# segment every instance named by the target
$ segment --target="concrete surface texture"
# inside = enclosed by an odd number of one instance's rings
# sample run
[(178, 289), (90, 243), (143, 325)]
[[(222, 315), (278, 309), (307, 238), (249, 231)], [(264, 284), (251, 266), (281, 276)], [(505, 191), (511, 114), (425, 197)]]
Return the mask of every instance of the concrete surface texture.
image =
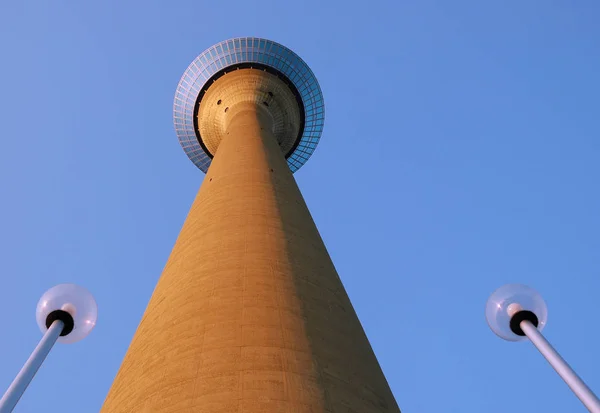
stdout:
[[(187, 412), (226, 413), (398, 413), (399, 409), (295, 181), (273, 132), (275, 115), (260, 101), (243, 100), (229, 103), (224, 132), (213, 160), (102, 409), (102, 413)], [(248, 76), (271, 76), (248, 68)], [(210, 87), (211, 95), (219, 90), (221, 78)], [(273, 79), (253, 83), (263, 85)]]

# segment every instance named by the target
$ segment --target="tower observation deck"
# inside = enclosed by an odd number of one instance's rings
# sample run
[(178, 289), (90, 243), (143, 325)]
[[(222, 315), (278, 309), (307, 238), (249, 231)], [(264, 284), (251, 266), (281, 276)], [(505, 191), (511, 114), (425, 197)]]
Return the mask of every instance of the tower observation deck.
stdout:
[(198, 56), (186, 70), (177, 88), (174, 104), (175, 129), (181, 145), (192, 162), (206, 175), (104, 404), (101, 412), (312, 413), (399, 413), (399, 409), (292, 174), (306, 162), (316, 148), (324, 126), (324, 105), (321, 91), (313, 72), (294, 52), (275, 42), (257, 38), (236, 38), (219, 43)]

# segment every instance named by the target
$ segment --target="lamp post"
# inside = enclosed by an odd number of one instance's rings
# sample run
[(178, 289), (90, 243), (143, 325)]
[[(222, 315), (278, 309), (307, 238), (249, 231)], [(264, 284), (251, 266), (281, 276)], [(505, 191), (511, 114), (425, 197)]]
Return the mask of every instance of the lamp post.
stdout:
[(0, 401), (0, 413), (11, 413), (45, 359), (56, 342), (73, 343), (82, 339), (89, 334), (94, 327), (97, 319), (97, 305), (91, 293), (84, 288), (73, 284), (60, 284), (46, 291), (39, 300), (36, 311), (37, 324), (44, 335), (20, 371), (17, 375)]
[(547, 322), (547, 306), (538, 292), (527, 286), (519, 284), (510, 284), (497, 289), (489, 298), (486, 305), (486, 318), (489, 326), (496, 335), (508, 341), (518, 341), (528, 338), (591, 413), (600, 413), (600, 400), (583, 381), (552, 346), (541, 333)]

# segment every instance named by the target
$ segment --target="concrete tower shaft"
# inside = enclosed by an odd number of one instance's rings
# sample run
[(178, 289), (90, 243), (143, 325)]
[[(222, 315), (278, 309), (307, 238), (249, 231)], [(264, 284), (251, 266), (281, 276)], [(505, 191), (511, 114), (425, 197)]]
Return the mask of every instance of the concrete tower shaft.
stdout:
[[(293, 63), (273, 63), (277, 68), (292, 74), (286, 80), (279, 72), (237, 67), (206, 76), (207, 83), (195, 89), (178, 88), (175, 115), (178, 137), (190, 159), (207, 173), (103, 406), (101, 413), (198, 413), (399, 413), (398, 407), (292, 174), (310, 157), (322, 129), (322, 96), (311, 72), (290, 50), (264, 40), (251, 38), (224, 42), (229, 47), (216, 48), (213, 58), (228, 62), (236, 55), (268, 63), (271, 58)], [(250, 45), (252, 49), (236, 49), (237, 45)]]
[(272, 117), (260, 104), (240, 103), (229, 120), (226, 132), (174, 248), (101, 412), (110, 413), (122, 412), (301, 413), (378, 413), (399, 411), (385, 379), (275, 137), (272, 132)]

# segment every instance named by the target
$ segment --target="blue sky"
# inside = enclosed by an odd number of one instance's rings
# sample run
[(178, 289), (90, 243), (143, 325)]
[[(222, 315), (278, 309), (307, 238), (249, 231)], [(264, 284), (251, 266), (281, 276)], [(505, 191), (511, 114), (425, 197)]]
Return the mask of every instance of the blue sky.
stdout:
[(292, 48), (312, 67), (323, 89), (326, 107), (325, 131), (314, 156), (295, 175), (403, 412), (493, 413), (498, 412), (585, 411), (530, 343), (505, 343), (490, 332), (484, 318), (485, 300), (494, 289), (510, 281), (528, 284), (540, 291), (549, 305), (547, 336), (590, 386), (600, 393), (600, 335), (595, 325), (600, 309), (597, 296), (600, 285), (600, 124), (598, 120), (600, 88), (600, 4), (596, 0), (507, 2), (457, 1), (230, 1), (96, 2), (24, 0), (0, 3), (0, 197), (1, 311), (4, 315), (0, 346), (0, 392), (5, 390), (40, 338), (34, 316), (36, 302), (45, 290), (60, 282), (77, 282), (93, 292), (99, 304), (98, 326), (84, 342), (55, 347), (15, 412), (98, 412), (203, 177), (180, 149), (172, 124), (172, 99), (179, 77), (196, 55), (218, 41), (237, 36), (264, 36)]

